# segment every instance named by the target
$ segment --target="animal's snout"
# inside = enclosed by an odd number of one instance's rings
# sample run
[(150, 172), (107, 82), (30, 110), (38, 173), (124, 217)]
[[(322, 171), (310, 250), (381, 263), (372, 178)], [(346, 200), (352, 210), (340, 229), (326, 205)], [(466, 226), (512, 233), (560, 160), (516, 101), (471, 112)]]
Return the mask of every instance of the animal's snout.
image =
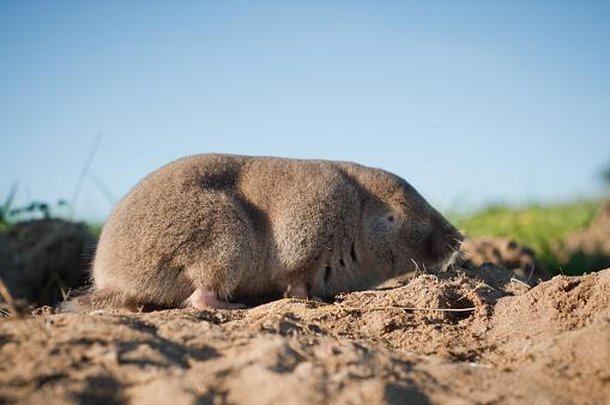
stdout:
[(432, 231), (429, 235), (425, 245), (427, 253), (429, 257), (436, 260), (444, 258), (448, 256), (459, 249), (464, 238), (462, 234), (450, 224), (447, 223), (442, 226)]

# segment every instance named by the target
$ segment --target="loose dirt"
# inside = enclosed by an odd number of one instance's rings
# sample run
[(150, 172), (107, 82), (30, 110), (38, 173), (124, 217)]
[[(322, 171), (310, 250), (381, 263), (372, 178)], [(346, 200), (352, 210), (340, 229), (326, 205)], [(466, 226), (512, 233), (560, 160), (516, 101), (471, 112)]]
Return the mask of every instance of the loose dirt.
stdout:
[(21, 222), (14, 225), (6, 232), (0, 233), (0, 278), (13, 298), (25, 304), (38, 305), (54, 305), (62, 301), (64, 297), (70, 290), (83, 286), (88, 280), (88, 269), (94, 253), (96, 241), (83, 224), (54, 219), (44, 219)]
[(461, 250), (464, 260), (464, 265), (469, 266), (480, 266), (487, 263), (513, 270), (517, 275), (522, 277), (529, 281), (535, 282), (549, 279), (551, 275), (537, 260), (533, 250), (510, 239), (494, 237), (481, 237), (477, 238), (467, 238), (462, 245)]
[(610, 269), (579, 277), (559, 276), (533, 287), (516, 278), (514, 273), (488, 264), (478, 268), (419, 275), (398, 288), (344, 294), (333, 303), (284, 299), (245, 310), (175, 310), (141, 313), (99, 311), (88, 314), (53, 314), (43, 309), (34, 317), (0, 319), (0, 403), (15, 404), (309, 404), (525, 404), (601, 404), (610, 402)]

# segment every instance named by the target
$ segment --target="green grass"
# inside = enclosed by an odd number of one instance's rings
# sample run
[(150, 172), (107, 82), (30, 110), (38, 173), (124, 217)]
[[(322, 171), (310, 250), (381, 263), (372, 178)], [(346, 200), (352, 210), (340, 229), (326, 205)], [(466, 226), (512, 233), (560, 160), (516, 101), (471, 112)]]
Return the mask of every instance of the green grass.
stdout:
[(587, 268), (577, 268), (579, 263), (559, 263), (553, 252), (552, 245), (558, 243), (571, 233), (585, 228), (595, 216), (601, 201), (582, 201), (568, 204), (548, 206), (532, 206), (518, 209), (506, 207), (491, 207), (474, 214), (460, 218), (453, 218), (453, 222), (466, 234), (473, 237), (482, 236), (493, 236), (511, 238), (534, 249), (540, 262), (553, 273), (564, 272), (570, 274), (580, 273), (592, 270)]
[(87, 223), (85, 224), (89, 233), (90, 233), (97, 238), (100, 236), (103, 225), (103, 223), (96, 222), (94, 223)]

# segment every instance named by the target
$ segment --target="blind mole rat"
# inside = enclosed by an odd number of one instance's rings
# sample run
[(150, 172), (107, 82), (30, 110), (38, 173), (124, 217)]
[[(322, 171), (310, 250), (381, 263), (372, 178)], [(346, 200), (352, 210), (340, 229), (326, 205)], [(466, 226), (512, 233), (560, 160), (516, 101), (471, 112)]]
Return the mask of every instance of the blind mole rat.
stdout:
[(119, 202), (103, 227), (92, 268), (93, 290), (74, 301), (92, 307), (135, 307), (148, 305), (164, 308), (191, 306), (198, 308), (238, 308), (243, 306), (235, 302), (252, 300), (262, 296), (287, 296), (305, 298), (312, 296), (332, 296), (338, 293), (369, 288), (399, 274), (414, 270), (416, 266), (438, 266), (458, 249), (462, 236), (443, 216), (432, 207), (403, 179), (386, 171), (347, 162), (210, 154), (201, 154), (180, 159), (160, 168), (143, 179)]

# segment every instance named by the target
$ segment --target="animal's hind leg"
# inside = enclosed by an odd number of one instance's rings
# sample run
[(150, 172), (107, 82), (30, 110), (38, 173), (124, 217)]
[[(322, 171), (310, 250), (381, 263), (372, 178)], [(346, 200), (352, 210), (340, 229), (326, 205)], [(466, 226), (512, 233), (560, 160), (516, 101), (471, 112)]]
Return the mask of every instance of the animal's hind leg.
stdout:
[(252, 265), (253, 248), (252, 243), (253, 236), (250, 222), (237, 203), (228, 199), (217, 199), (216, 204), (224, 203), (222, 213), (208, 218), (208, 222), (202, 232), (204, 243), (200, 243), (196, 246), (191, 246), (190, 252), (197, 252), (193, 256), (193, 260), (185, 268), (185, 274), (191, 280), (193, 289), (185, 304), (196, 308), (223, 308), (230, 309), (241, 308), (245, 306), (228, 302), (232, 295), (236, 290), (247, 267)]
[(215, 253), (211, 250), (200, 263), (195, 263), (187, 268), (186, 272), (192, 283), (194, 290), (192, 294), (185, 300), (185, 305), (201, 309), (206, 308), (214, 308), (233, 309), (244, 308), (244, 305), (227, 302), (239, 284), (245, 265), (250, 262), (243, 257), (248, 254), (242, 250), (238, 244), (230, 243), (236, 241), (228, 241), (217, 248), (221, 250)]

